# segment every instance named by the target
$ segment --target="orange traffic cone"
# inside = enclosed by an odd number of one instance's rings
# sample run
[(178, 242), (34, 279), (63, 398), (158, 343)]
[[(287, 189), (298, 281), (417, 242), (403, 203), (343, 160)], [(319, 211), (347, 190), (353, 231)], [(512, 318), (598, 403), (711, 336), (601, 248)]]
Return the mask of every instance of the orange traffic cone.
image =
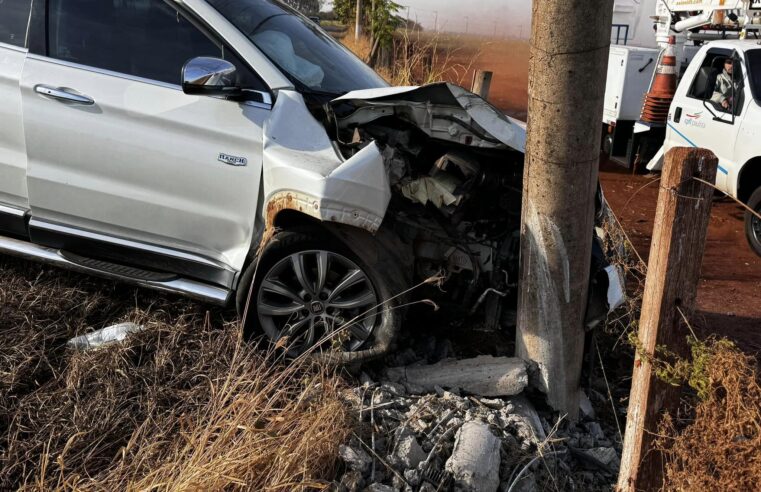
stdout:
[(677, 74), (675, 44), (675, 36), (670, 36), (669, 41), (659, 64), (649, 92), (645, 95), (645, 99), (641, 117), (643, 122), (664, 124), (667, 120), (669, 108), (675, 94), (677, 83)]

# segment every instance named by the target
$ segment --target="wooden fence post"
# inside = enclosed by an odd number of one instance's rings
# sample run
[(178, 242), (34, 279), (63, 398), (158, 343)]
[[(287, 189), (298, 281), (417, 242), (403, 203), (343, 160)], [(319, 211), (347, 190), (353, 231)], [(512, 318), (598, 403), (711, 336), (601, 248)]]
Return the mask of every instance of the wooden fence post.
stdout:
[(657, 347), (664, 346), (671, 352), (684, 356), (688, 351), (687, 338), (690, 334), (679, 310), (688, 317), (694, 308), (701, 265), (704, 251), (713, 193), (712, 188), (691, 178), (697, 177), (708, 182), (715, 182), (718, 160), (710, 150), (689, 148), (674, 148), (666, 154), (657, 207), (639, 328), (639, 348), (635, 357), (621, 467), (618, 482), (618, 491), (659, 490), (662, 485), (663, 462), (661, 455), (652, 449), (653, 435), (664, 412), (672, 412), (677, 408), (680, 392), (678, 388), (657, 379), (648, 358), (654, 355)]
[(488, 97), (493, 74), (491, 71), (478, 70), (474, 75), (474, 78), (471, 92), (477, 94), (486, 100)]

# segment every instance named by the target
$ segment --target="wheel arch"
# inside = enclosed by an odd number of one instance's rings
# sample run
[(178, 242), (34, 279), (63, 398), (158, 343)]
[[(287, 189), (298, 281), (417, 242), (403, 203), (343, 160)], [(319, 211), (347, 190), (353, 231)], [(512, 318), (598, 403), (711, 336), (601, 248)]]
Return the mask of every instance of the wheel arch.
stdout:
[(737, 181), (737, 198), (744, 203), (746, 203), (754, 191), (761, 186), (761, 156), (756, 156), (745, 163), (740, 170)]

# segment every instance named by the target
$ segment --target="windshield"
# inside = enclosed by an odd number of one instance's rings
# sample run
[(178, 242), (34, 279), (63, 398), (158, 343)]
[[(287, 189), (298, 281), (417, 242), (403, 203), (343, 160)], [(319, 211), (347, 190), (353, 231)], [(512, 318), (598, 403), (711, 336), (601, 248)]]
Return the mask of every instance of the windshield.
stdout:
[(756, 101), (761, 101), (761, 49), (754, 49), (746, 52), (747, 60), (747, 69), (753, 96)]
[(340, 95), (356, 90), (388, 86), (384, 80), (348, 50), (310, 21), (294, 10), (275, 0), (209, 0), (210, 4), (242, 32), (302, 90), (306, 89)]

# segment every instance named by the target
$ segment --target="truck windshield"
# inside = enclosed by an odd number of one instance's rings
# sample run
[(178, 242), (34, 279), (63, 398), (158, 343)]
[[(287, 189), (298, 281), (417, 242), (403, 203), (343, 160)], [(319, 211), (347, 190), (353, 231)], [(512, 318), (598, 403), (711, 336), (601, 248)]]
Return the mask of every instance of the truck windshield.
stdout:
[(761, 103), (761, 49), (754, 49), (746, 52), (747, 62), (747, 69), (749, 76), (753, 97), (757, 102)]
[(388, 84), (347, 49), (298, 12), (276, 0), (209, 0), (210, 4), (242, 32), (300, 89), (339, 95), (355, 90), (384, 87)]

